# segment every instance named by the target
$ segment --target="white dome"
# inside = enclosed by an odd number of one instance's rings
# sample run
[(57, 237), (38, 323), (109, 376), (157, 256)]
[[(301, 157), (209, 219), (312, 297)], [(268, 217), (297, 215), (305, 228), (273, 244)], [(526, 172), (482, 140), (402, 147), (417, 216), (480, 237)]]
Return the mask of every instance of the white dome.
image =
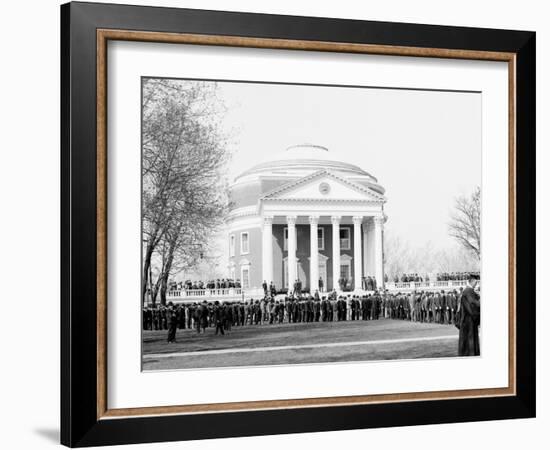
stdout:
[(294, 145), (289, 147), (282, 152), (277, 155), (283, 158), (296, 159), (294, 158), (305, 159), (329, 159), (330, 157), (329, 151), (326, 147), (318, 145), (310, 144), (301, 144), (299, 145)]
[(346, 162), (334, 159), (328, 148), (319, 145), (309, 144), (301, 144), (289, 147), (283, 151), (265, 158), (263, 162), (255, 165), (242, 173), (235, 178), (235, 182), (243, 181), (261, 175), (291, 175), (304, 176), (310, 173), (325, 169), (338, 174), (349, 177), (357, 177), (364, 178), (373, 184), (377, 184), (377, 179), (356, 165)]

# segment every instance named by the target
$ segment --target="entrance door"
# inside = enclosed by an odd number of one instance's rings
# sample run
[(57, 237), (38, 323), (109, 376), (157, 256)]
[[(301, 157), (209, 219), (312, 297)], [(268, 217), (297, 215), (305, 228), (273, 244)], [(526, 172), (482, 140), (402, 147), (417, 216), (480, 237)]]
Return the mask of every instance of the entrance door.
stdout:
[(346, 284), (347, 285), (341, 287), (345, 289), (351, 285), (351, 262), (348, 260), (343, 260), (342, 262), (341, 260), (340, 271), (340, 279), (344, 279)]
[(327, 265), (326, 261), (321, 261), (320, 259), (319, 264), (319, 277), (322, 279), (323, 283), (323, 287), (322, 291), (326, 291), (327, 289)]

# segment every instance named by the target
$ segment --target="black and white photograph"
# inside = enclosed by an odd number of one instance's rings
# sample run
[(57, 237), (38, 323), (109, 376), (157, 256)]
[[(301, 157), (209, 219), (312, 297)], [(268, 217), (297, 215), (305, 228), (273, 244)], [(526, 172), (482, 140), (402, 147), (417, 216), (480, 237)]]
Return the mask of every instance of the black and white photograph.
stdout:
[(481, 304), (482, 126), (482, 95), (477, 91), (399, 88), (174, 78), (149, 76), (141, 78), (141, 165), (142, 259), (141, 263), (142, 371), (403, 360), (482, 356)]
[(122, 446), (129, 449), (244, 450), (392, 448), (439, 450), (544, 448), (550, 427), (550, 357), (546, 274), (550, 272), (550, 175), (550, 108), (550, 37), (545, 2), (462, 2), (454, 6), (440, 1), (338, 2), (183, 0), (82, 0), (6, 2), (3, 9), (2, 184), (3, 241), (2, 390), (3, 425), (0, 446), (6, 450)]

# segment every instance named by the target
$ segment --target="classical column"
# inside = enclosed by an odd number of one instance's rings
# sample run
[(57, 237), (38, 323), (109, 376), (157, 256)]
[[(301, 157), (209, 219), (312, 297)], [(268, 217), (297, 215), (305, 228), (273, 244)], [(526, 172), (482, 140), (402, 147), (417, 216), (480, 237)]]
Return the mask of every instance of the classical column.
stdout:
[(273, 256), (272, 233), (273, 216), (263, 216), (262, 248), (262, 278), (267, 282), (268, 286), (272, 280), (273, 282)]
[(341, 216), (331, 216), (332, 226), (332, 259), (333, 277), (333, 289), (339, 290), (340, 268), (340, 224)]
[(315, 292), (315, 291), (319, 289), (319, 269), (318, 246), (318, 228), (319, 216), (309, 216), (310, 226), (310, 292), (312, 296)]
[(297, 272), (296, 249), (297, 242), (296, 239), (296, 224), (297, 216), (287, 216), (288, 236), (288, 286), (289, 290), (293, 290), (294, 283), (297, 278)]
[(359, 291), (362, 287), (362, 250), (361, 239), (362, 235), (361, 226), (363, 218), (362, 216), (353, 216), (354, 232), (353, 236), (354, 238), (354, 289)]
[(374, 248), (375, 252), (374, 256), (375, 262), (374, 260), (375, 277), (377, 285), (377, 289), (383, 287), (384, 282), (383, 253), (383, 225), (385, 222), (385, 216), (379, 216), (374, 218)]
[(365, 222), (363, 225), (363, 231), (362, 229), (363, 237), (362, 235), (363, 242), (362, 240), (363, 248), (363, 271), (362, 276), (365, 277), (369, 275), (369, 255), (370, 249), (368, 243), (368, 230), (370, 222)]
[(368, 251), (367, 259), (368, 263), (367, 266), (368, 276), (374, 276), (375, 272), (375, 260), (374, 229), (375, 227), (373, 217), (369, 222), (367, 228), (367, 235), (368, 241), (367, 245)]

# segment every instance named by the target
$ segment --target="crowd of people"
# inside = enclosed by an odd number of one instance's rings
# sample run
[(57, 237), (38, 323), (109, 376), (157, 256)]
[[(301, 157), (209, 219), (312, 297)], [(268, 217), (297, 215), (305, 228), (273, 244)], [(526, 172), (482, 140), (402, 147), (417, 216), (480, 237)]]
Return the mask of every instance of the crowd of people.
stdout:
[(216, 334), (223, 334), (233, 327), (282, 323), (302, 323), (365, 320), (376, 320), (383, 318), (429, 323), (454, 324), (461, 290), (448, 291), (432, 292), (393, 293), (379, 291), (365, 295), (337, 295), (335, 291), (326, 296), (320, 297), (317, 291), (315, 296), (298, 294), (294, 294), (277, 299), (268, 292), (263, 299), (239, 301), (207, 301), (175, 305), (171, 303), (165, 306), (143, 308), (143, 330), (168, 330), (172, 328), (175, 334), (175, 329), (192, 329), (198, 333), (205, 332), (209, 328), (215, 329)]
[[(417, 273), (411, 273), (395, 274), (392, 280), (396, 283), (401, 282), (418, 282), (441, 281), (463, 281), (467, 280), (471, 272), (442, 272), (444, 273), (428, 274), (420, 275)], [(388, 278), (386, 274), (385, 281), (388, 282)], [(479, 277), (479, 273), (475, 275)]]
[[(214, 279), (206, 281), (198, 280), (193, 281), (189, 280), (177, 282), (173, 281), (169, 283), (170, 290), (193, 290), (218, 289), (241, 288), (241, 284), (240, 279), (221, 278), (223, 279)], [(392, 279), (394, 283), (441, 281), (462, 281), (466, 280), (471, 272), (442, 272), (444, 273), (429, 274), (407, 273), (395, 274)], [(371, 276), (362, 277), (362, 289), (369, 291), (373, 291), (377, 290), (377, 283), (375, 277)], [(352, 291), (354, 286), (352, 279), (342, 278), (338, 280), (338, 284), (341, 291)], [(264, 291), (274, 296), (279, 292), (272, 283), (267, 286), (263, 285)], [(324, 281), (321, 277), (319, 280), (319, 291), (324, 292)], [(383, 277), (387, 283), (390, 279), (387, 274)], [(296, 292), (296, 284), (292, 293)], [(298, 279), (297, 283), (302, 283)]]
[[(453, 272), (449, 273), (445, 272), (444, 273), (440, 273), (436, 274), (436, 281), (466, 281), (472, 273), (473, 272)], [(480, 277), (480, 273), (478, 272), (474, 272), (474, 274), (477, 278), (478, 280)]]
[(377, 288), (377, 283), (375, 277), (371, 276), (366, 276), (368, 277), (363, 277), (362, 282), (362, 287), (364, 290), (371, 291), (375, 291)]
[(170, 282), (169, 284), (170, 290), (194, 290), (217, 289), (241, 288), (241, 284), (240, 279), (232, 280), (234, 279), (227, 279), (223, 278), (223, 279), (208, 280), (208, 281), (197, 280), (193, 281), (189, 280), (177, 282)]

